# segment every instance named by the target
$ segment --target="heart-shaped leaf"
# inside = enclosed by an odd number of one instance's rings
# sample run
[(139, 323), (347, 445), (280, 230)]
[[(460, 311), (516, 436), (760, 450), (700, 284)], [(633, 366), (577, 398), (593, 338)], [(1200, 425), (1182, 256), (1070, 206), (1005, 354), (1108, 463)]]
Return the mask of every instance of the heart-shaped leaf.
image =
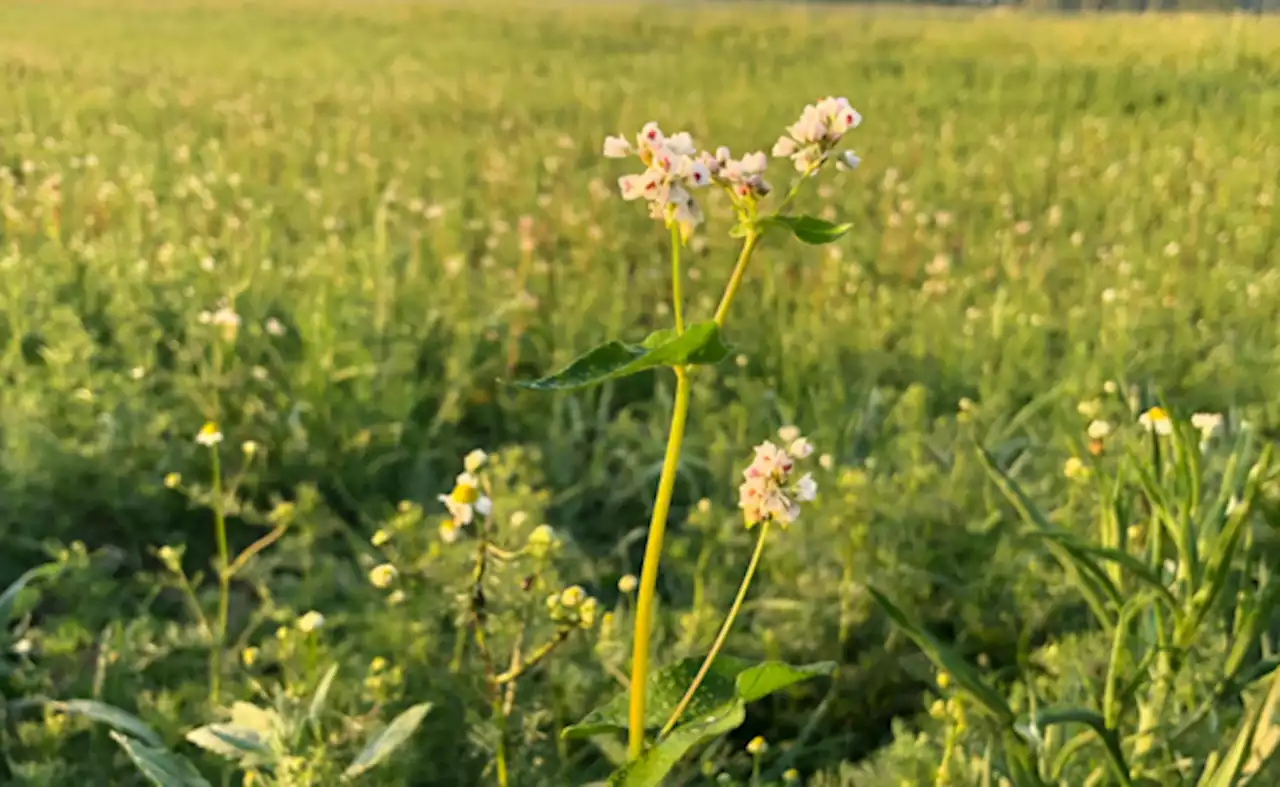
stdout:
[(431, 703), (422, 703), (411, 707), (396, 717), (390, 724), (368, 743), (343, 774), (343, 780), (350, 780), (366, 772), (384, 761), (414, 733), (431, 708)]
[(735, 699), (714, 713), (678, 727), (671, 734), (649, 749), (640, 757), (612, 774), (609, 781), (610, 787), (655, 787), (662, 784), (669, 772), (692, 748), (700, 743), (728, 732), (740, 726), (745, 718), (745, 703), (740, 699)]
[(821, 245), (833, 242), (848, 232), (853, 227), (851, 223), (836, 224), (817, 218), (809, 216), (777, 216), (766, 219), (761, 223), (766, 227), (773, 225), (777, 225), (787, 228), (798, 240), (811, 245)]
[(712, 321), (690, 324), (683, 334), (677, 335), (670, 329), (656, 331), (639, 344), (631, 344), (615, 340), (607, 342), (587, 352), (559, 371), (540, 379), (511, 383), (516, 387), (536, 391), (567, 391), (578, 390), (661, 366), (712, 365), (721, 362), (729, 353), (729, 348), (723, 343), (718, 325)]
[[(722, 713), (724, 707), (736, 700), (747, 703), (813, 677), (832, 674), (836, 666), (832, 661), (799, 666), (772, 661), (755, 664), (730, 656), (719, 656), (712, 664), (683, 714), (684, 725), (699, 723), (704, 718)], [(701, 667), (703, 657), (690, 657), (651, 673), (647, 679), (645, 725), (647, 730), (659, 729), (666, 723)], [(563, 730), (562, 736), (571, 739), (626, 731), (628, 727), (629, 696), (624, 691), (587, 715), (578, 723)]]
[(154, 748), (163, 748), (163, 742), (159, 735), (146, 724), (135, 716), (117, 707), (94, 700), (77, 699), (50, 703), (55, 709), (65, 713), (80, 715), (136, 738)]
[(934, 664), (954, 678), (958, 685), (968, 692), (979, 705), (990, 714), (1006, 724), (1012, 723), (1015, 717), (1004, 698), (984, 682), (978, 672), (959, 655), (911, 620), (886, 597), (876, 589), (868, 586), (868, 591), (891, 619), (905, 632)]
[(205, 780), (188, 760), (163, 748), (149, 746), (125, 735), (112, 731), (111, 736), (121, 748), (125, 751), (139, 771), (156, 787), (210, 787), (209, 782)]

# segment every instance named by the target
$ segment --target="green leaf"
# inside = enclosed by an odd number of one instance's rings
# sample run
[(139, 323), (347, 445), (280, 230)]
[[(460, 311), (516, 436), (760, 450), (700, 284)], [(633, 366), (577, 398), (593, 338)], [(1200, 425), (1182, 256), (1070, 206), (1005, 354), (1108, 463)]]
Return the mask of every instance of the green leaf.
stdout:
[(911, 620), (885, 596), (873, 587), (868, 586), (868, 591), (889, 616), (939, 668), (945, 671), (985, 710), (1003, 723), (1011, 724), (1016, 717), (1002, 696), (984, 682), (978, 672), (959, 655)]
[(411, 707), (396, 717), (389, 725), (370, 741), (346, 770), (343, 775), (343, 780), (349, 780), (361, 775), (384, 761), (397, 749), (406, 742), (419, 726), (431, 707), (431, 703), (422, 703)]
[(809, 216), (777, 216), (767, 218), (762, 221), (762, 225), (765, 229), (772, 225), (780, 225), (787, 228), (798, 239), (806, 244), (815, 245), (827, 244), (835, 241), (848, 232), (853, 227), (851, 223), (836, 224), (817, 218)]
[(1064, 724), (1082, 724), (1090, 727), (1102, 742), (1107, 752), (1112, 769), (1123, 785), (1132, 785), (1131, 777), (1121, 749), (1119, 737), (1114, 730), (1108, 728), (1102, 715), (1092, 710), (1084, 708), (1070, 707), (1066, 708), (1048, 708), (1040, 710), (1028, 717), (1023, 717), (1014, 727), (1025, 737), (1038, 743), (1041, 739), (1039, 729)]
[(339, 669), (339, 665), (335, 663), (327, 671), (319, 683), (309, 707), (308, 718), (313, 724), (317, 722), (322, 711)]
[(719, 327), (713, 320), (692, 324), (678, 337), (672, 329), (665, 329), (652, 333), (639, 345), (613, 340), (601, 345), (580, 356), (564, 368), (548, 376), (536, 380), (513, 382), (513, 386), (532, 391), (571, 391), (585, 388), (661, 366), (702, 365), (715, 365), (729, 355), (729, 348), (723, 343)]
[(160, 747), (151, 747), (118, 732), (112, 731), (110, 736), (125, 751), (139, 771), (156, 787), (210, 787), (209, 782), (203, 778), (191, 763), (183, 757)]
[[(1206, 767), (1195, 787), (1233, 787), (1236, 778), (1244, 766), (1251, 749), (1253, 740), (1264, 712), (1269, 706), (1268, 698), (1258, 698), (1241, 723), (1239, 730), (1233, 743), (1214, 767)], [(1280, 686), (1280, 673), (1272, 678), (1272, 685), (1269, 693), (1275, 693)]]
[(20, 576), (0, 594), (0, 631), (8, 623), (14, 606), (20, 593), (34, 580), (48, 578), (58, 574), (62, 567), (56, 563), (48, 563), (33, 568), (27, 571)]
[(65, 713), (80, 715), (99, 723), (103, 723), (116, 730), (130, 735), (155, 748), (163, 748), (163, 741), (157, 733), (135, 716), (117, 707), (94, 700), (77, 699), (66, 701), (56, 701), (49, 703), (55, 709)]
[[(737, 699), (748, 703), (810, 678), (831, 674), (836, 668), (834, 661), (797, 666), (771, 660), (756, 664), (732, 656), (721, 655), (715, 659), (682, 716), (685, 725), (695, 723), (706, 716), (720, 713), (725, 706)], [(696, 675), (705, 657), (686, 658), (651, 673), (646, 682), (646, 708), (645, 725), (647, 730), (657, 730), (666, 723)], [(585, 738), (607, 733), (625, 732), (628, 728), (629, 695), (623, 691), (560, 734), (567, 739)]]
[(269, 763), (275, 759), (274, 753), (260, 732), (250, 727), (232, 724), (210, 724), (191, 730), (185, 737), (189, 742), (201, 748), (241, 764), (246, 767)]
[(680, 726), (664, 739), (644, 752), (641, 757), (612, 774), (609, 780), (610, 787), (656, 787), (662, 784), (670, 772), (692, 748), (705, 741), (726, 733), (738, 727), (745, 719), (745, 703), (740, 699), (735, 699), (716, 712)]
[(1097, 546), (1083, 542), (1067, 532), (1055, 528), (1051, 530), (1037, 530), (1024, 531), (1025, 535), (1053, 540), (1073, 554), (1087, 555), (1112, 562), (1127, 570), (1136, 578), (1157, 592), (1161, 600), (1176, 610), (1178, 606), (1177, 600), (1150, 567), (1129, 553), (1113, 548)]
[(814, 677), (831, 675), (836, 669), (836, 663), (831, 661), (819, 662), (807, 665), (795, 666), (775, 661), (768, 661), (746, 668), (735, 677), (736, 694), (745, 703), (749, 703), (796, 684)]

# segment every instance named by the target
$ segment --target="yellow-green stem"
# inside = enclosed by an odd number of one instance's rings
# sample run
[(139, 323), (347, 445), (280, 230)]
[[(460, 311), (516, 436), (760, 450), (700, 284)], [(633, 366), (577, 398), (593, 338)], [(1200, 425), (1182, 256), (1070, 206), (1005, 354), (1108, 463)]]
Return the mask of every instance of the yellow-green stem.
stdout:
[(660, 733), (660, 737), (667, 735), (674, 727), (690, 702), (724, 644), (744, 601), (761, 557), (770, 523), (766, 521), (760, 525), (760, 529), (755, 548), (734, 601), (718, 634), (698, 672)]
[(667, 446), (647, 538), (641, 574), (635, 623), (630, 687), (629, 724), (629, 757), (634, 760), (643, 752), (645, 737), (646, 678), (648, 671), (649, 643), (653, 613), (653, 606), (666, 522), (672, 495), (685, 427), (690, 396), (688, 373), (684, 367), (675, 367), (677, 386)]
[(675, 327), (677, 335), (682, 334), (684, 329), (681, 284), (680, 256), (681, 232), (678, 224), (673, 223), (671, 228), (672, 258), (672, 292)]
[(714, 320), (717, 325), (722, 326), (727, 315), (728, 310), (740, 286), (752, 253), (760, 237), (756, 230), (750, 230), (746, 237), (737, 262), (715, 313)]
[(217, 571), (219, 592), (218, 609), (214, 639), (210, 662), (210, 693), (211, 703), (216, 706), (220, 699), (220, 684), (222, 668), (222, 656), (228, 623), (230, 570), (222, 485), (222, 476), (218, 449), (216, 445), (211, 447), (212, 467), (212, 488), (215, 531), (218, 553)]

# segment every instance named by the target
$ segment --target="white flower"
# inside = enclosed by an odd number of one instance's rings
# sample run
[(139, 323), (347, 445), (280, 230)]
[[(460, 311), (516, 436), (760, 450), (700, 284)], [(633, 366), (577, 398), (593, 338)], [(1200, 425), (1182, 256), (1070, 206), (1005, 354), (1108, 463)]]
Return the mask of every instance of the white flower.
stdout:
[(856, 169), (860, 164), (861, 159), (852, 151), (843, 151), (837, 158), (836, 166), (838, 170), (842, 171)]
[(325, 622), (325, 617), (320, 613), (314, 610), (306, 613), (297, 619), (296, 624), (297, 629), (304, 633), (311, 633), (322, 628)]
[(264, 326), (267, 333), (273, 336), (279, 337), (284, 335), (286, 331), (285, 327), (281, 321), (274, 317), (272, 317), (267, 319)]
[(812, 475), (807, 473), (800, 478), (795, 487), (795, 499), (800, 502), (810, 502), (816, 499), (817, 489), (817, 484)]
[[(861, 116), (844, 97), (826, 97), (814, 105), (805, 106), (798, 121), (787, 127), (787, 134), (780, 137), (771, 151), (775, 157), (791, 157), (797, 171), (804, 173), (814, 171), (826, 161), (829, 153), (839, 142), (845, 133), (861, 124)], [(855, 168), (860, 160), (850, 152), (838, 157), (837, 164), (843, 168)]]
[(610, 158), (624, 158), (629, 156), (633, 153), (633, 149), (630, 143), (624, 138), (620, 136), (607, 136), (604, 142), (603, 149), (603, 156)]
[(369, 574), (369, 581), (375, 588), (382, 589), (386, 589), (394, 582), (398, 575), (396, 568), (387, 562), (374, 567)]
[(1159, 406), (1151, 408), (1139, 416), (1139, 424), (1149, 432), (1162, 436), (1167, 436), (1173, 433), (1173, 424), (1168, 414)]
[(785, 443), (791, 444), (800, 437), (801, 433), (799, 428), (793, 425), (788, 425), (780, 428), (777, 433), (780, 440)]
[(222, 442), (223, 436), (214, 422), (207, 422), (200, 430), (197, 434), (195, 441), (202, 446), (212, 447)]
[(1190, 420), (1193, 427), (1200, 431), (1202, 440), (1207, 441), (1222, 427), (1224, 420), (1222, 414), (1201, 412), (1192, 415)]
[(476, 512), (485, 517), (491, 512), (492, 507), (491, 500), (480, 492), (480, 482), (470, 471), (457, 475), (454, 488), (449, 495), (439, 495), (438, 499), (444, 504), (449, 511), (455, 526), (465, 526), (473, 521)]
[(807, 439), (800, 437), (792, 442), (788, 449), (788, 453), (793, 457), (797, 459), (803, 459), (807, 458), (812, 454), (813, 450), (812, 446)]
[(475, 473), (488, 461), (488, 454), (484, 451), (480, 449), (474, 449), (464, 457), (464, 468), (469, 473)]
[(1109, 436), (1112, 432), (1112, 426), (1109, 422), (1102, 420), (1092, 420), (1087, 427), (1087, 433), (1090, 439), (1097, 440), (1101, 440)]

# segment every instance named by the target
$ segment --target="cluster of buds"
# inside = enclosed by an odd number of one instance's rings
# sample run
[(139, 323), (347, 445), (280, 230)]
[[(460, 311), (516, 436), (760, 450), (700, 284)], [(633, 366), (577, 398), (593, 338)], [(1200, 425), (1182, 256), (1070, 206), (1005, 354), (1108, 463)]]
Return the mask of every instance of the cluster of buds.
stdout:
[(595, 598), (589, 596), (581, 586), (573, 585), (558, 593), (552, 593), (547, 597), (546, 604), (552, 621), (563, 627), (576, 627), (590, 630), (596, 622), (598, 603)]
[(793, 481), (792, 476), (796, 462), (812, 455), (813, 447), (792, 428), (783, 428), (778, 434), (788, 446), (784, 449), (769, 440), (755, 447), (755, 458), (743, 474), (745, 479), (740, 488), (739, 507), (743, 510), (747, 528), (763, 522), (776, 522), (785, 529), (799, 517), (800, 503), (815, 500), (818, 487), (811, 474), (807, 473)]
[(488, 516), (492, 509), (492, 502), (481, 490), (481, 482), (477, 474), (487, 461), (488, 455), (478, 449), (468, 454), (464, 461), (464, 472), (456, 476), (454, 489), (447, 495), (439, 495), (437, 499), (445, 505), (451, 516), (451, 520), (441, 525), (440, 534), (445, 543), (452, 543), (457, 537), (458, 529), (471, 523), (477, 513), (481, 516)]
[(732, 159), (730, 149), (722, 146), (713, 154), (704, 151), (698, 159), (706, 168), (714, 181), (728, 189), (736, 200), (747, 198), (758, 198), (768, 195), (772, 190), (769, 184), (763, 177), (768, 161), (764, 153), (759, 151), (747, 154), (738, 159)]
[[(791, 157), (797, 171), (803, 173), (815, 172), (826, 160), (846, 132), (858, 126), (862, 117), (845, 98), (826, 97), (816, 104), (806, 106), (797, 122), (787, 128), (787, 134), (780, 137), (773, 147), (772, 155), (776, 157)], [(860, 161), (851, 151), (846, 151), (837, 158), (837, 167), (854, 169)]]
[(622, 136), (607, 136), (603, 146), (603, 154), (610, 158), (625, 158), (635, 154), (646, 168), (643, 173), (622, 176), (618, 182), (621, 194), (625, 200), (645, 199), (648, 203), (650, 216), (671, 226), (677, 225), (686, 240), (704, 217), (689, 189), (705, 187), (712, 181), (706, 164), (694, 158), (697, 152), (690, 135), (685, 131), (666, 137), (656, 123), (650, 122), (637, 134), (635, 146)]

